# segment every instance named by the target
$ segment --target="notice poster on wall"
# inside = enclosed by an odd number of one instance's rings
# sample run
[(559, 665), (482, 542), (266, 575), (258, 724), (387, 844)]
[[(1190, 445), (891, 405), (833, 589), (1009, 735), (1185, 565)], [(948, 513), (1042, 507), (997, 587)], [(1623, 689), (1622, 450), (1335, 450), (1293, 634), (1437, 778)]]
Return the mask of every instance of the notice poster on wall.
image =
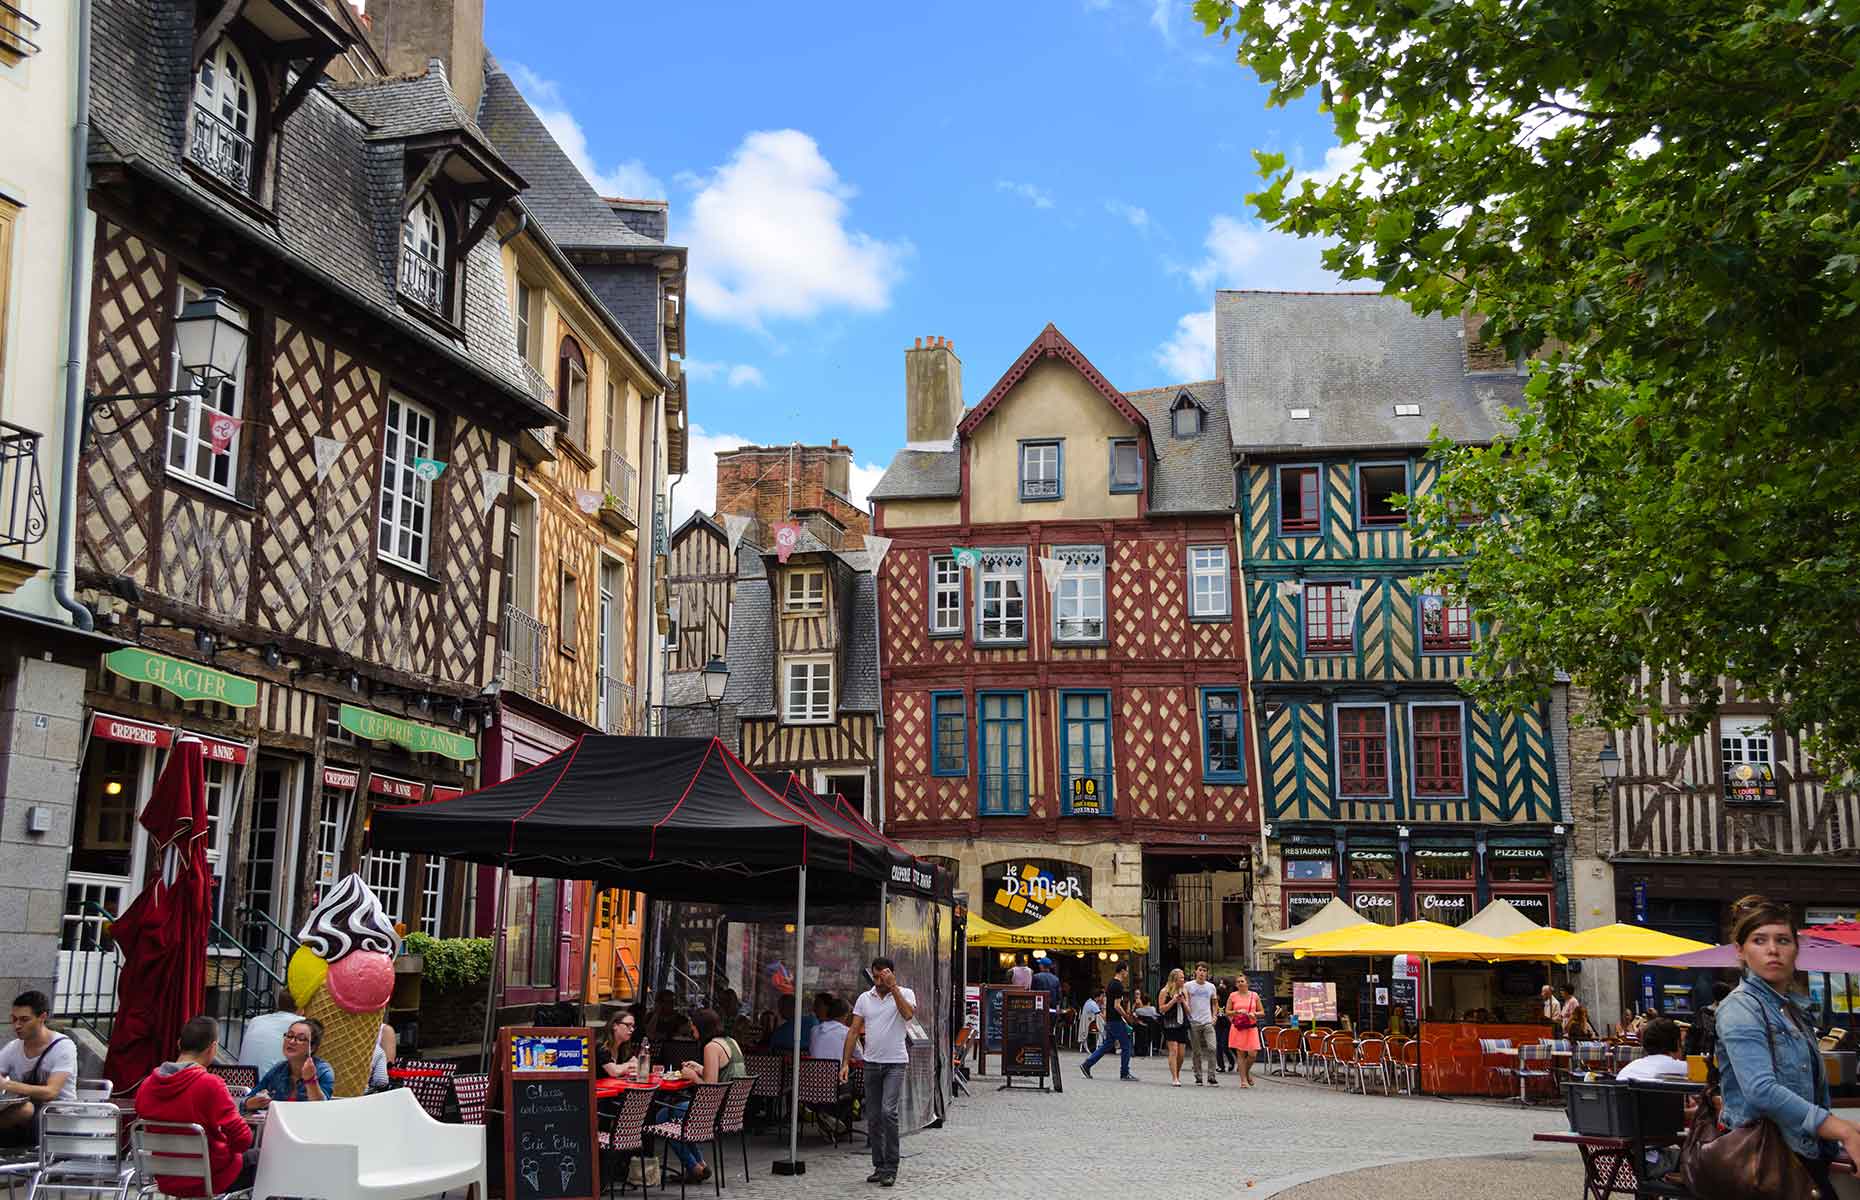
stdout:
[(1338, 1018), (1336, 987), (1334, 982), (1324, 981), (1320, 982), (1294, 982), (1292, 986), (1293, 1012), (1301, 1023), (1335, 1022)]

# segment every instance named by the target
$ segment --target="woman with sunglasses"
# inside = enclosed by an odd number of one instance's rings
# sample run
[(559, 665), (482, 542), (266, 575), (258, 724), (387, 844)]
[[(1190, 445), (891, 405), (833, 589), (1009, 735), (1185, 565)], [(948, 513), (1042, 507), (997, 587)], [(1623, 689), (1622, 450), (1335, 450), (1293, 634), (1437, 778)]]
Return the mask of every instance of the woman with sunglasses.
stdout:
[(596, 1048), (596, 1067), (601, 1076), (613, 1078), (632, 1078), (636, 1073), (637, 1043), (635, 1034), (636, 1018), (630, 1011), (619, 1011), (612, 1016)]
[(332, 1097), (335, 1085), (333, 1070), (328, 1062), (315, 1056), (322, 1040), (323, 1028), (319, 1021), (307, 1017), (288, 1026), (283, 1038), (284, 1058), (261, 1079), (259, 1088), (246, 1097), (242, 1107), (247, 1111), (261, 1111), (275, 1101), (320, 1101)]

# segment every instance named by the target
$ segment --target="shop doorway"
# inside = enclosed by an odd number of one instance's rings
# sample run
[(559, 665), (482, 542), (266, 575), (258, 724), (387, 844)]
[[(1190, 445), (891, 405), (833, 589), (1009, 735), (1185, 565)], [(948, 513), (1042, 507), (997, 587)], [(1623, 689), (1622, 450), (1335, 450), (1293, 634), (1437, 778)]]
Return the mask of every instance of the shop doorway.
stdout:
[(281, 978), (291, 942), (296, 875), (296, 844), (300, 818), (301, 768), (294, 760), (260, 755), (245, 855), (245, 887), (239, 913), (241, 939), (247, 950)]

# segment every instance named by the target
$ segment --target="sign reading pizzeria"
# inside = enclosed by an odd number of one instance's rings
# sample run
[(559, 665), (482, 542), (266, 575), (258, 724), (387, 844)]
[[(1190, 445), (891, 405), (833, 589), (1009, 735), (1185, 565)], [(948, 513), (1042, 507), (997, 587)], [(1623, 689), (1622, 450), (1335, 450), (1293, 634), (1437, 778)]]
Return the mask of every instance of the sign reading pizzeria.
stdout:
[(1053, 908), (1068, 898), (1091, 902), (1091, 868), (1068, 861), (1030, 858), (997, 861), (983, 867), (984, 896), (983, 913), (987, 920), (1005, 928), (1016, 928), (1028, 925), (1051, 912)]
[(135, 647), (123, 647), (105, 656), (104, 665), (113, 673), (136, 682), (148, 683), (186, 701), (210, 701), (236, 708), (250, 708), (258, 703), (258, 686), (256, 681), (191, 662)]

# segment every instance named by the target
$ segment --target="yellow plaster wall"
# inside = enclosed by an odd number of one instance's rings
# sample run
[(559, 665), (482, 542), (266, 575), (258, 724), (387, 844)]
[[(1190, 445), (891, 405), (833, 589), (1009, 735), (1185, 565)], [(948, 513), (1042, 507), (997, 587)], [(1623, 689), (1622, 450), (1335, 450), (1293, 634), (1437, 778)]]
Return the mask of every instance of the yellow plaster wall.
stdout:
[(960, 524), (960, 501), (952, 498), (933, 500), (885, 500), (876, 502), (875, 508), (882, 514), (884, 526), (888, 529), (929, 527)]
[[(973, 523), (1134, 518), (1139, 514), (1138, 493), (1109, 493), (1109, 439), (1134, 436), (1135, 428), (1069, 364), (1047, 358), (1034, 366), (1010, 391), (970, 438), (971, 467), (970, 502)], [(1061, 500), (1024, 503), (1019, 499), (1019, 452), (1022, 439), (1063, 438)]]

